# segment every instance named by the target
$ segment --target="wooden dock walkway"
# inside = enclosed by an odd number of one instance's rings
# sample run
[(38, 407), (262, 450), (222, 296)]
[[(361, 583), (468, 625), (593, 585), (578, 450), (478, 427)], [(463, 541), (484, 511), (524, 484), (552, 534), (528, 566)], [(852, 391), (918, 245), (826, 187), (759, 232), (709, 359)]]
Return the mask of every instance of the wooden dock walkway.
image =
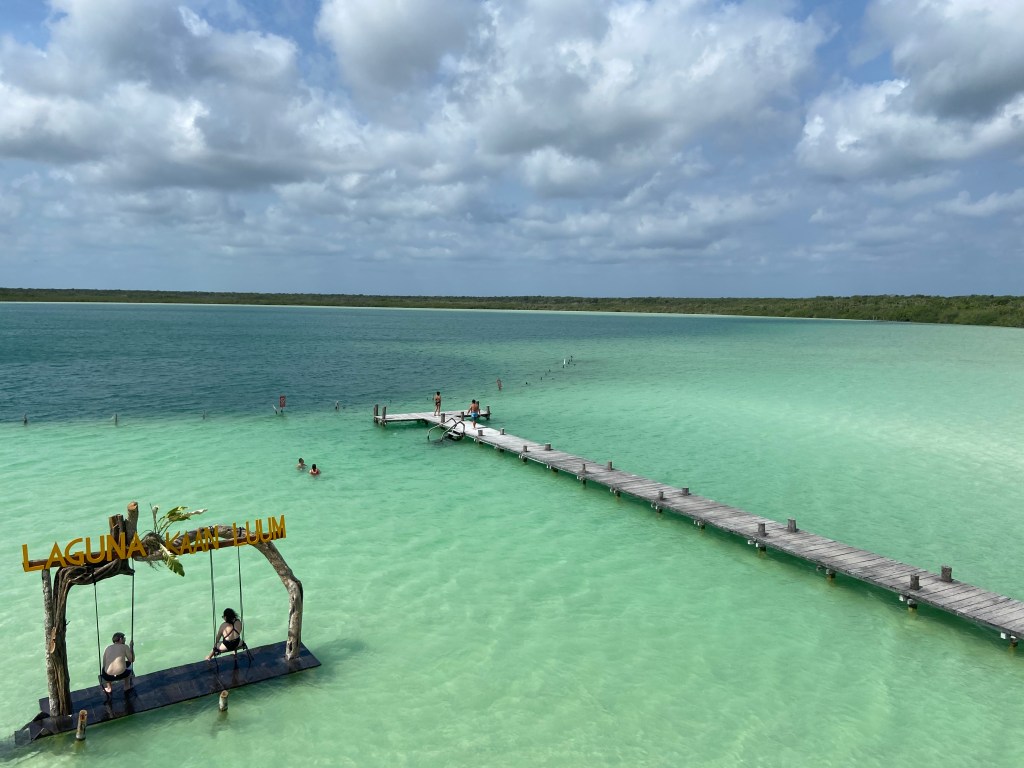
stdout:
[(421, 423), (440, 428), (442, 417), (450, 424), (463, 419), (465, 436), (482, 445), (489, 445), (503, 452), (513, 452), (523, 461), (542, 465), (554, 472), (567, 473), (583, 483), (593, 483), (607, 488), (618, 497), (624, 494), (648, 502), (653, 509), (689, 518), (699, 527), (710, 526), (740, 537), (759, 550), (772, 549), (813, 564), (833, 578), (838, 573), (895, 593), (912, 609), (922, 603), (1000, 633), (1000, 637), (1015, 646), (1018, 638), (1024, 637), (1024, 602), (953, 579), (951, 567), (944, 565), (938, 574), (799, 529), (794, 518), (783, 524), (690, 493), (690, 489), (671, 486), (615, 468), (611, 462), (602, 463), (553, 449), (550, 444), (540, 444), (479, 423), (474, 430), (462, 411), (441, 413), (440, 417), (431, 412), (388, 414), (375, 407), (374, 423), (383, 426), (399, 423)]

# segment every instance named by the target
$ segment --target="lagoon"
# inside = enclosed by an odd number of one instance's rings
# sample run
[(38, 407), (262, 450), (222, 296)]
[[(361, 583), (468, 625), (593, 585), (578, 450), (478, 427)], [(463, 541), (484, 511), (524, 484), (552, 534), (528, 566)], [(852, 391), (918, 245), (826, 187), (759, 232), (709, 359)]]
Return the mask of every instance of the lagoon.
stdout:
[[(10, 651), (0, 722), (8, 735), (32, 717), (44, 689), (40, 579), (21, 570), (21, 543), (36, 551), (78, 535), (97, 534), (127, 504), (205, 507), (204, 523), (287, 515), (289, 537), (278, 545), (306, 589), (303, 640), (323, 667), (236, 691), (225, 719), (211, 697), (95, 728), (83, 746), (61, 736), (21, 749), (6, 744), (0, 758), (26, 765), (137, 759), (153, 766), (265, 764), (459, 766), (629, 766), (1020, 765), (1024, 759), (1017, 688), (1024, 680), (1024, 660), (990, 633), (933, 612), (909, 613), (892, 595), (821, 575), (789, 559), (758, 554), (741, 543), (470, 444), (428, 445), (423, 428), (373, 428), (373, 403), (398, 411), (429, 409), (439, 388), (446, 408), (463, 408), (475, 397), (494, 411), (493, 425), (778, 520), (934, 571), (950, 563), (957, 578), (1022, 599), (1024, 427), (1024, 346), (1018, 329), (757, 318), (277, 307), (0, 304), (0, 511), (4, 527), (0, 639)], [(136, 578), (135, 640), (140, 674), (205, 656), (212, 632), (209, 563), (198, 555), (185, 560), (185, 578), (142, 565)], [(242, 560), (247, 641), (253, 646), (283, 640), (288, 599), (275, 574), (258, 555)], [(94, 594), (79, 587), (70, 596), (68, 638), (74, 687), (96, 680)], [(102, 638), (131, 623), (129, 579), (110, 579), (97, 589)], [(234, 555), (214, 561), (217, 612), (238, 602)], [(325, 471), (315, 480), (293, 469), (299, 455)], [(283, 418), (272, 409), (283, 392), (289, 401)]]

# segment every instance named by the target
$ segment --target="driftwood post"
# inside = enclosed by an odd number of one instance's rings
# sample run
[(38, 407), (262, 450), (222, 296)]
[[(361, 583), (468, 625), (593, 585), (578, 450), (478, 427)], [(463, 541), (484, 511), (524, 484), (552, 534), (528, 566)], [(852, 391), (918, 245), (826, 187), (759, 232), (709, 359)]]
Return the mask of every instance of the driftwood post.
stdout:
[[(56, 568), (52, 582), (48, 568), (42, 568), (44, 608), (45, 657), (50, 716), (71, 716), (72, 706), (66, 642), (66, 611), (68, 595), (72, 586), (93, 584), (118, 575), (134, 574), (129, 559), (106, 561), (99, 565), (64, 566)], [(288, 631), (284, 657), (291, 661), (300, 653), (303, 600), (302, 586), (272, 541), (261, 539), (260, 535), (248, 535), (245, 529), (240, 529), (238, 540), (252, 546), (264, 555), (281, 579), (289, 595)], [(139, 504), (133, 502), (128, 505), (128, 520), (118, 514), (109, 519), (111, 535), (117, 536), (123, 531), (126, 541), (131, 541), (137, 531)], [(163, 561), (161, 546), (164, 540), (155, 532), (151, 531), (140, 537), (146, 556), (134, 555), (133, 559), (145, 562)], [(213, 525), (201, 529), (208, 532), (214, 531), (219, 543), (235, 545), (235, 529), (226, 525)], [(196, 540), (198, 528), (176, 537), (172, 544), (178, 548), (186, 535), (192, 541)]]

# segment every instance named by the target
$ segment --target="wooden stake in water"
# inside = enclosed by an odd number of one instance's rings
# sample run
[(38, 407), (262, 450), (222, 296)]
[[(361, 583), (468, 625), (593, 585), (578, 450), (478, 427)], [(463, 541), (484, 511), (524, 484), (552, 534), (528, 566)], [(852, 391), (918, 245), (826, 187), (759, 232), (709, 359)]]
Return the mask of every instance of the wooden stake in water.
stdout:
[(88, 716), (87, 710), (84, 709), (79, 711), (76, 733), (75, 737), (77, 741), (83, 741), (86, 737), (86, 728)]
[(227, 690), (223, 690), (220, 694), (218, 704), (219, 711), (223, 712), (227, 711), (228, 707), (228, 697), (229, 693)]

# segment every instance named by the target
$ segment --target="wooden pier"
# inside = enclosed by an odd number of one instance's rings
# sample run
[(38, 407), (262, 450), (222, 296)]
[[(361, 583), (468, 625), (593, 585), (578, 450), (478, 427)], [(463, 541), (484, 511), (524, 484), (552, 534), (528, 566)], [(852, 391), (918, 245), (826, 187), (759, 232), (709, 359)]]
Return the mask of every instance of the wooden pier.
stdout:
[[(569, 474), (583, 484), (591, 483), (605, 487), (616, 496), (627, 495), (646, 502), (659, 513), (667, 512), (688, 518), (698, 527), (710, 526), (740, 537), (759, 550), (775, 550), (815, 565), (830, 579), (839, 573), (894, 593), (911, 608), (927, 605), (1000, 633), (1000, 637), (1015, 646), (1024, 633), (1024, 602), (953, 579), (951, 567), (943, 565), (938, 574), (799, 529), (794, 518), (783, 524), (692, 494), (688, 488), (675, 487), (614, 468), (612, 461), (602, 463), (553, 449), (550, 443), (536, 443), (478, 423), (474, 429), (464, 411), (448, 411), (439, 415), (429, 412), (390, 414), (375, 407), (374, 423), (384, 427), (398, 423), (422, 423), (437, 428), (439, 438), (446, 428), (453, 427), (477, 443), (515, 454), (523, 461), (542, 465), (551, 471)], [(490, 419), (489, 405), (484, 416)]]

